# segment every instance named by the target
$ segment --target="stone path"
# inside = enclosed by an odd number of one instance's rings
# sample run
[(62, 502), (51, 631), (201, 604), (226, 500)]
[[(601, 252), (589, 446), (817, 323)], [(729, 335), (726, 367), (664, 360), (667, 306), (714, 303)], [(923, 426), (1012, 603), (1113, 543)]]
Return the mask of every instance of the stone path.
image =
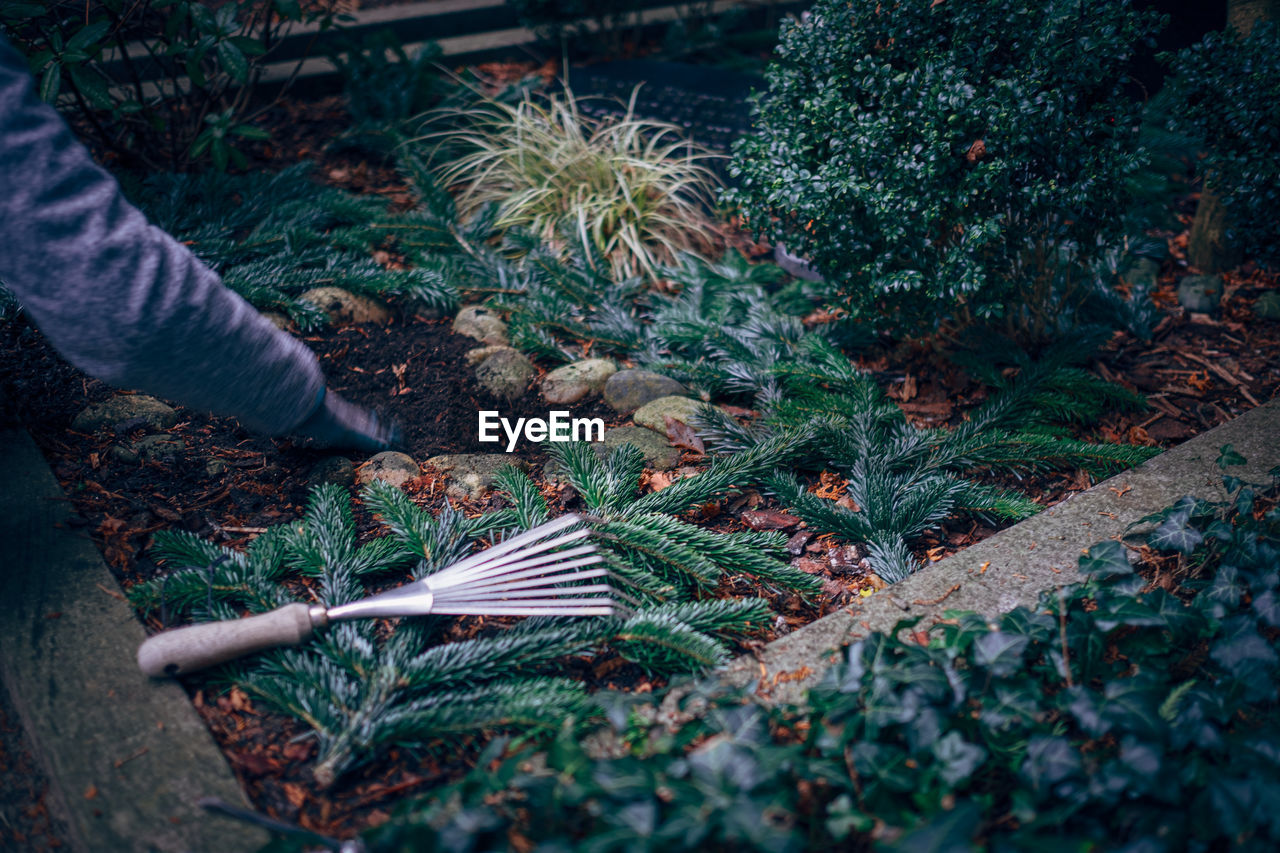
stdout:
[(90, 539), (67, 525), (69, 504), (39, 451), (25, 431), (0, 430), (0, 466), (6, 481), (0, 496), (0, 674), (51, 784), (47, 803), (67, 822), (69, 846), (80, 851), (243, 851), (259, 849), (269, 839), (264, 832), (203, 812), (195, 803), (202, 797), (218, 797), (233, 804), (246, 801), (224, 758), (180, 686), (173, 681), (153, 681), (140, 674), (133, 655), (145, 634)]

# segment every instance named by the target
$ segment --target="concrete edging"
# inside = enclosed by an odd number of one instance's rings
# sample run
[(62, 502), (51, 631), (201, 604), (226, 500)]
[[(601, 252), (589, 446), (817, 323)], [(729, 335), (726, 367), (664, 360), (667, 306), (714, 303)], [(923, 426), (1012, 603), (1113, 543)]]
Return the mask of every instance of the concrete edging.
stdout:
[(0, 498), (0, 673), (50, 783), (51, 806), (65, 813), (72, 848), (81, 851), (157, 851), (171, 853), (255, 850), (270, 840), (264, 831), (203, 812), (196, 804), (201, 797), (217, 797), (234, 804), (249, 805), (226, 760), (178, 683), (148, 679), (140, 673), (133, 655), (146, 634), (89, 537), (66, 526), (72, 509), (38, 448), (23, 429), (0, 432), (0, 468), (7, 476)]
[[(740, 688), (758, 682), (758, 693), (777, 703), (797, 703), (835, 659), (834, 650), (874, 631), (888, 632), (901, 619), (920, 617), (925, 627), (942, 619), (947, 610), (968, 610), (992, 617), (1020, 606), (1034, 606), (1041, 592), (1079, 580), (1076, 561), (1083, 551), (1099, 541), (1140, 535), (1146, 530), (1127, 531), (1129, 525), (1189, 494), (1210, 500), (1224, 497), (1221, 480), (1225, 472), (1251, 482), (1267, 482), (1267, 470), (1280, 463), (1280, 400), (1273, 400), (1070, 498), (1033, 517), (941, 561), (884, 590), (769, 643), (759, 655), (742, 655), (718, 674), (723, 682)], [(1216, 465), (1221, 446), (1231, 444), (1248, 462), (1224, 472)]]

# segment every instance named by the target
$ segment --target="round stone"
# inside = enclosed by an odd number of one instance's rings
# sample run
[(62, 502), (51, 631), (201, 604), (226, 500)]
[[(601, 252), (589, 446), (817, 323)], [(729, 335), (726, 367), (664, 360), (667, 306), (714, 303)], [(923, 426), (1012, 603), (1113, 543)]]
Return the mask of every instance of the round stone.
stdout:
[(140, 454), (130, 445), (114, 445), (109, 449), (107, 454), (109, 459), (124, 464), (138, 464), (141, 460)]
[(428, 459), (425, 464), (445, 475), (449, 481), (445, 491), (447, 496), (461, 499), (478, 500), (496, 485), (496, 474), (510, 464), (527, 471), (527, 463), (506, 454), (445, 454)]
[(643, 405), (633, 415), (633, 420), (637, 425), (649, 428), (665, 435), (667, 431), (666, 420), (667, 416), (683, 424), (689, 424), (700, 414), (703, 404), (696, 400), (681, 396), (670, 396), (659, 398)]
[(308, 484), (313, 487), (325, 483), (331, 483), (344, 487), (352, 487), (356, 481), (356, 473), (354, 463), (349, 459), (342, 456), (330, 456), (319, 461), (311, 469), (308, 480)]
[(1212, 314), (1217, 312), (1221, 301), (1223, 286), (1221, 276), (1191, 275), (1183, 278), (1178, 284), (1177, 297), (1180, 304), (1189, 312)]
[(171, 407), (157, 399), (146, 395), (119, 395), (103, 402), (89, 406), (78, 414), (72, 422), (72, 429), (82, 432), (91, 432), (123, 424), (136, 424), (155, 431), (171, 428), (178, 422), (177, 412)]
[(1268, 291), (1261, 294), (1256, 301), (1253, 311), (1257, 318), (1270, 320), (1280, 320), (1280, 292)]
[(363, 485), (376, 480), (382, 481), (397, 487), (420, 475), (420, 466), (409, 455), (395, 451), (385, 451), (375, 455), (362, 465), (355, 469), (355, 483)]
[(300, 300), (309, 302), (324, 312), (333, 324), (338, 325), (371, 323), (386, 324), (393, 318), (390, 310), (379, 300), (332, 286), (311, 289), (298, 296)]
[(505, 345), (488, 345), (469, 350), (465, 357), (468, 365), (474, 367), (496, 353), (505, 350), (513, 350), (513, 348)]
[(603, 395), (606, 403), (617, 412), (621, 414), (629, 414), (647, 403), (662, 397), (683, 395), (688, 393), (687, 389), (677, 381), (667, 376), (643, 369), (629, 369), (619, 371), (608, 378), (603, 389)]
[(482, 305), (471, 305), (461, 309), (456, 316), (452, 326), (453, 331), (491, 345), (509, 345), (506, 324), (493, 310)]
[(132, 449), (144, 459), (166, 463), (176, 462), (186, 447), (185, 442), (180, 439), (162, 434), (144, 436), (132, 444)]
[(495, 397), (509, 401), (517, 400), (524, 395), (537, 371), (527, 357), (512, 348), (502, 348), (488, 357), (476, 367), (476, 378), (481, 387)]
[(271, 322), (278, 329), (288, 332), (294, 330), (294, 325), (292, 321), (286, 314), (279, 312), (263, 312), (262, 316)]
[(602, 455), (628, 443), (636, 446), (641, 452), (644, 458), (646, 467), (661, 470), (671, 469), (679, 463), (681, 451), (668, 443), (665, 439), (649, 429), (641, 427), (619, 427), (606, 430), (603, 442), (593, 443), (593, 447)]
[(576, 403), (588, 395), (602, 392), (607, 380), (617, 372), (617, 365), (609, 359), (588, 359), (560, 367), (547, 373), (541, 384), (541, 392), (546, 402), (553, 405), (564, 405)]

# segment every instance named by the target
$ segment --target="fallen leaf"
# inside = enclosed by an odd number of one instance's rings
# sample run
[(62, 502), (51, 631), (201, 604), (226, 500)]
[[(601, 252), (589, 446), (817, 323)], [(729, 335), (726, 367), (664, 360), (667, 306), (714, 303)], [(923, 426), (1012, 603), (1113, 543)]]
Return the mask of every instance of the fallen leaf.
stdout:
[(828, 549), (827, 555), (830, 563), (832, 573), (860, 575), (866, 572), (867, 568), (862, 550), (856, 545), (846, 545)]
[(95, 799), (99, 795), (99, 791), (95, 785), (91, 784), (85, 791), (83, 795), (84, 799), (89, 800)]
[(899, 399), (903, 401), (909, 401), (916, 397), (918, 393), (918, 384), (916, 379), (912, 374), (907, 374), (903, 382), (899, 392)]
[(821, 561), (805, 557), (801, 557), (792, 561), (790, 565), (795, 568), (810, 574), (822, 574), (826, 568), (825, 564)]
[(260, 753), (231, 751), (227, 753), (232, 763), (237, 765), (250, 774), (260, 776), (278, 773), (281, 769), (278, 763)]
[(811, 491), (816, 497), (834, 500), (838, 498), (847, 486), (847, 480), (839, 477), (836, 473), (823, 470), (819, 476), (819, 486)]
[(284, 757), (296, 761), (304, 761), (310, 758), (312, 750), (311, 744), (306, 742), (291, 742), (284, 745), (281, 751)]
[(800, 519), (780, 510), (764, 509), (762, 510), (747, 510), (742, 512), (741, 517), (744, 523), (753, 530), (759, 531), (764, 530), (784, 530), (799, 525)]
[(641, 485), (641, 490), (645, 491), (647, 486), (647, 491), (657, 492), (670, 486), (673, 481), (672, 477), (668, 472), (656, 471), (642, 474)]
[(243, 690), (238, 687), (232, 687), (228, 695), (231, 706), (234, 710), (241, 711), (252, 711), (250, 701), (248, 696)]
[(307, 792), (302, 786), (295, 783), (285, 783), (283, 787), (285, 795), (289, 802), (296, 808), (301, 808), (307, 799)]
[(786, 549), (792, 556), (797, 556), (803, 551), (805, 547), (814, 535), (813, 530), (803, 529), (798, 531), (790, 537), (786, 544)]
[(832, 578), (824, 578), (822, 586), (822, 592), (826, 595), (833, 598), (844, 594), (847, 590), (843, 584)]
[(692, 428), (686, 424), (675, 419), (668, 415), (664, 415), (667, 437), (673, 446), (687, 449), (700, 454), (705, 454), (705, 444)]

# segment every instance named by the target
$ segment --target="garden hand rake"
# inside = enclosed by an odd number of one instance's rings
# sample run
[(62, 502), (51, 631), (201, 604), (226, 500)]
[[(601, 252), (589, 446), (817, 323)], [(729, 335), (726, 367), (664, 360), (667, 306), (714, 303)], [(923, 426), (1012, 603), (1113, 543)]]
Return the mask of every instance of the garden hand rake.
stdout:
[(525, 532), (422, 579), (364, 599), (332, 607), (294, 603), (263, 614), (235, 620), (198, 624), (162, 632), (145, 640), (136, 654), (141, 671), (150, 676), (177, 676), (271, 647), (300, 644), (329, 623), (351, 619), (427, 615), (562, 616), (613, 615), (621, 606), (614, 596), (625, 597), (606, 583), (565, 585), (561, 584), (609, 576), (607, 567), (584, 568), (602, 562), (592, 543), (560, 549), (591, 534), (586, 528), (556, 536), (582, 521), (581, 516), (570, 514)]

